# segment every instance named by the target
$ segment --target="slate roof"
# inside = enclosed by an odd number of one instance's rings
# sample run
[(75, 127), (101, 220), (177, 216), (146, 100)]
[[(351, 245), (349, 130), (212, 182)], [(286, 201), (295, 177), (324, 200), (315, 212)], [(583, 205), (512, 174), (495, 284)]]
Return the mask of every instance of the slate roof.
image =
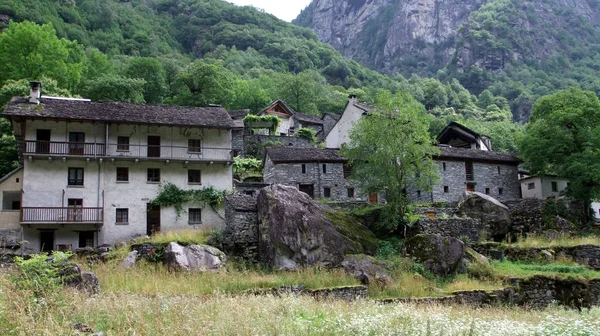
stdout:
[(510, 153), (489, 151), (451, 147), (439, 147), (440, 151), (440, 155), (435, 156), (434, 159), (466, 160), (469, 160), (483, 162), (490, 162), (514, 164), (516, 165), (521, 162), (515, 153)]
[(323, 123), (322, 119), (318, 116), (305, 114), (303, 113), (295, 112), (293, 116), (296, 119), (303, 122), (309, 123), (322, 125)]
[(257, 210), (257, 202), (254, 197), (247, 195), (235, 194), (233, 195), (229, 195), (225, 197), (225, 203), (229, 206), (237, 211), (254, 212), (258, 211)]
[(284, 147), (267, 147), (265, 150), (265, 157), (268, 156), (274, 163), (317, 162), (327, 162), (334, 163), (338, 162), (343, 163), (347, 161), (347, 160), (339, 155), (337, 149), (317, 148), (306, 148)]
[(250, 114), (250, 110), (248, 109), (244, 109), (242, 110), (229, 110), (228, 112), (232, 119), (236, 120), (241, 119), (243, 119), (246, 115)]
[(448, 139), (446, 139), (452, 136), (451, 132), (456, 134), (456, 135), (469, 140), (474, 141), (479, 137), (489, 137), (485, 135), (476, 132), (463, 125), (453, 121), (442, 130), (436, 139), (441, 143), (445, 143)]
[(13, 170), (5, 175), (1, 178), (0, 179), (0, 183), (4, 182), (6, 180), (24, 168), (21, 166), (19, 166), (19, 167)]
[(333, 119), (337, 121), (339, 121), (341, 117), (341, 115), (339, 114), (328, 112), (326, 112), (322, 117), (321, 119), (323, 120), (326, 117), (324, 116), (329, 116)]
[(186, 107), (163, 105), (152, 105), (117, 102), (98, 102), (41, 98), (39, 105), (29, 103), (29, 99), (22, 97), (14, 97), (8, 105), (3, 114), (8, 117), (42, 118), (47, 119), (115, 122), (145, 124), (202, 127), (230, 129), (235, 126), (233, 121), (225, 109), (221, 107)]
[(365, 112), (369, 112), (375, 109), (376, 108), (375, 106), (367, 105), (368, 104), (353, 103), (354, 106), (364, 111)]

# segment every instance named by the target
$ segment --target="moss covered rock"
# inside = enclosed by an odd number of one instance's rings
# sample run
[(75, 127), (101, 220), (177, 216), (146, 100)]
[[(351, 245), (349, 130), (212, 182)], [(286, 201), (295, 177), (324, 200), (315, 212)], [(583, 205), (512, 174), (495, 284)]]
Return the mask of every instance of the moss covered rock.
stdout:
[(405, 252), (415, 261), (422, 264), (429, 271), (436, 275), (449, 275), (460, 271), (464, 271), (464, 266), (465, 247), (463, 242), (453, 237), (444, 237), (439, 235), (419, 234), (405, 242)]

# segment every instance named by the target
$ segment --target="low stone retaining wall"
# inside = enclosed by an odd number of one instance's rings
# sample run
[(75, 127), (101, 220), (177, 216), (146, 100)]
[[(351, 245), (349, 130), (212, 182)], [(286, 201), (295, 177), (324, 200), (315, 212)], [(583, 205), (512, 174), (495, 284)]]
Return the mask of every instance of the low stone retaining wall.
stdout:
[(366, 299), (368, 296), (368, 287), (364, 286), (355, 286), (339, 287), (310, 290), (301, 285), (299, 286), (285, 286), (268, 289), (254, 290), (246, 292), (253, 295), (273, 295), (277, 296), (284, 295), (304, 295), (319, 299), (330, 299), (337, 300), (354, 301), (358, 299)]
[(258, 243), (259, 239), (258, 232), (258, 216), (256, 206), (256, 199), (252, 196), (236, 194), (225, 197), (225, 215), (226, 227), (223, 233), (223, 248), (228, 255), (239, 257), (251, 262), (256, 262), (258, 259)]
[(414, 211), (415, 214), (426, 216), (431, 216), (431, 218), (448, 217), (458, 216), (458, 209), (455, 207), (416, 207)]
[(489, 256), (492, 254), (492, 251), (502, 251), (504, 258), (513, 261), (538, 261), (542, 259), (544, 253), (549, 252), (555, 258), (562, 256), (569, 258), (580, 264), (595, 270), (600, 270), (600, 246), (596, 245), (581, 245), (570, 247), (550, 247), (528, 248), (505, 246), (499, 243), (483, 243), (473, 245), (473, 249), (479, 253)]
[(468, 237), (469, 241), (476, 242), (483, 240), (482, 234), (486, 233), (486, 228), (479, 219), (465, 218), (433, 219), (429, 218), (422, 218), (410, 230), (412, 236), (420, 233), (429, 234), (436, 234), (458, 238)]
[(164, 259), (164, 250), (168, 244), (164, 243), (143, 243), (139, 244), (135, 244), (131, 246), (131, 251), (138, 251), (138, 259), (144, 259), (150, 261), (158, 261)]

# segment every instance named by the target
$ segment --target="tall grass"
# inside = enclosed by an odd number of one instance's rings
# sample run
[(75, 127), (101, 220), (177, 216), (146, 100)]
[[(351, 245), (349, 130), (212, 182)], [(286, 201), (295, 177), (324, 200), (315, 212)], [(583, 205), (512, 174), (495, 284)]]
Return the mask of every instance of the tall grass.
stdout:
[(146, 243), (162, 243), (166, 244), (172, 242), (177, 242), (184, 245), (195, 244), (204, 244), (210, 235), (217, 234), (216, 229), (202, 228), (198, 229), (188, 229), (176, 230), (162, 231), (152, 235), (151, 237), (144, 237), (136, 239), (132, 242), (133, 244)]
[(498, 278), (517, 277), (526, 278), (537, 275), (556, 276), (554, 277), (564, 278), (568, 277), (585, 279), (600, 278), (600, 271), (595, 271), (581, 265), (558, 264), (554, 263), (536, 264), (517, 262), (504, 261), (502, 262), (493, 262), (494, 273)]
[(547, 236), (532, 234), (521, 238), (516, 242), (511, 244), (511, 246), (523, 248), (565, 247), (569, 247), (581, 245), (600, 245), (600, 237), (594, 235), (586, 236), (574, 236), (567, 234), (561, 234), (554, 238), (547, 237)]

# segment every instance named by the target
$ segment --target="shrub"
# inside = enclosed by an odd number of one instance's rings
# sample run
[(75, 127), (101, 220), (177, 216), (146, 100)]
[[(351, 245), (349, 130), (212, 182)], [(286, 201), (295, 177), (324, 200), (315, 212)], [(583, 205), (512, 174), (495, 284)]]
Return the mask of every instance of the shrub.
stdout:
[(73, 254), (69, 252), (64, 252), (54, 251), (51, 258), (44, 254), (37, 254), (31, 255), (29, 259), (25, 259), (21, 257), (16, 257), (15, 262), (19, 272), (12, 277), (12, 281), (17, 289), (32, 291), (35, 297), (44, 297), (48, 294), (55, 291), (61, 287), (62, 283), (65, 279), (61, 274), (61, 266), (66, 265), (68, 260)]
[(310, 140), (314, 145), (318, 142), (317, 133), (314, 129), (303, 127), (305, 128), (301, 128), (294, 134), (298, 137), (303, 138)]

